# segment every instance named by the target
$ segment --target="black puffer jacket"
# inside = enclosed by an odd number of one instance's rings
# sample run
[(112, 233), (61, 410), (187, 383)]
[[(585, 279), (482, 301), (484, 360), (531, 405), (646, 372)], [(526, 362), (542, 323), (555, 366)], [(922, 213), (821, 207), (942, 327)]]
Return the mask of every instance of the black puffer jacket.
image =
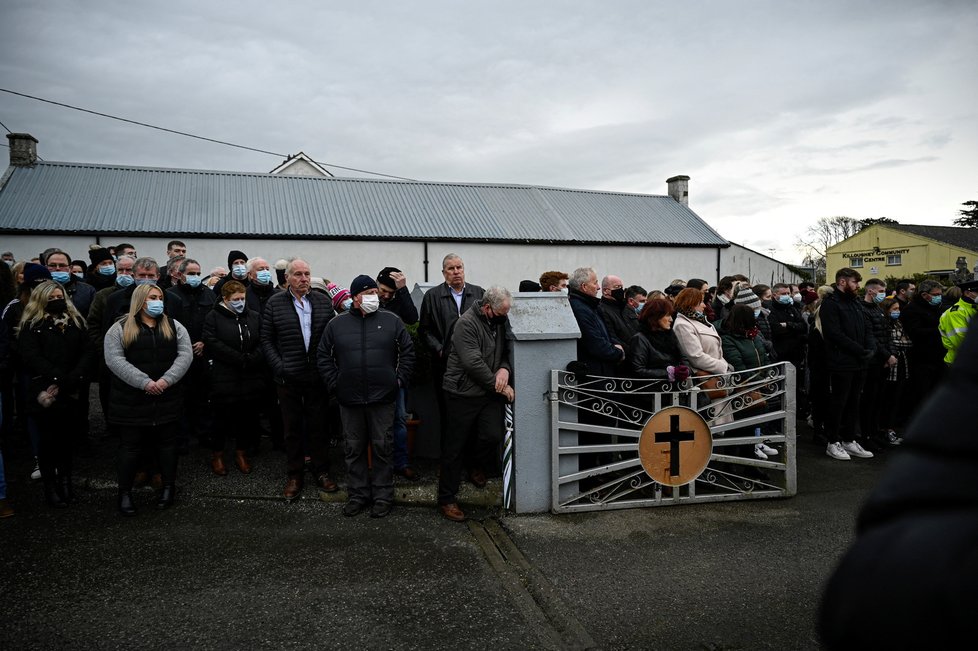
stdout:
[(824, 346), (826, 367), (828, 371), (856, 371), (865, 369), (875, 353), (876, 348), (871, 330), (860, 306), (858, 297), (836, 290), (826, 295), (819, 309), (819, 318)]
[(273, 295), (267, 302), (261, 324), (261, 347), (276, 383), (280, 384), (317, 382), (319, 378), (316, 366), (316, 355), (323, 332), (335, 313), (329, 299), (319, 292), (310, 291), (304, 297), (311, 309), (311, 337), (307, 352), (299, 319), (290, 290)]
[(467, 311), (473, 303), (482, 299), (484, 294), (483, 288), (468, 283), (464, 286), (461, 309), (458, 309), (450, 287), (446, 282), (432, 288), (424, 296), (420, 313), (419, 334), (427, 347), (432, 351), (434, 360), (440, 360), (444, 365), (443, 353), (450, 330), (459, 316)]
[(630, 308), (627, 303), (623, 305), (612, 299), (601, 298), (598, 307), (598, 312), (605, 324), (606, 328), (614, 343), (624, 345), (628, 343), (634, 334), (638, 332), (638, 317), (634, 309)]
[(889, 327), (886, 321), (887, 317), (877, 304), (868, 302), (864, 300), (859, 301), (873, 335), (875, 344), (875, 353), (870, 363), (872, 368), (882, 368), (891, 355), (889, 344), (890, 340)]
[(638, 333), (632, 336), (626, 350), (627, 370), (632, 377), (668, 380), (667, 366), (686, 365), (675, 334), (671, 329), (652, 331), (642, 324)]
[(257, 399), (263, 391), (264, 385), (263, 373), (267, 367), (260, 346), (260, 314), (247, 308), (242, 314), (234, 313), (221, 302), (205, 316), (203, 328), (204, 354), (210, 362), (210, 396), (216, 402), (245, 402)]
[(947, 352), (943, 345), (939, 327), (941, 312), (940, 306), (933, 306), (915, 294), (901, 314), (900, 319), (908, 336), (913, 342), (913, 346), (910, 350), (911, 372), (914, 364), (934, 366), (942, 366)]
[[(90, 376), (92, 363), (92, 347), (85, 331), (69, 321), (62, 331), (49, 316), (32, 327), (23, 327), (19, 333), (18, 344), (24, 370), (30, 379), (30, 387), (26, 402), (29, 411), (36, 412), (42, 409), (35, 399), (39, 392), (53, 384), (59, 386), (59, 396), (63, 392), (65, 397), (76, 392), (81, 382)], [(51, 408), (57, 408), (67, 403), (59, 398)]]
[(783, 304), (775, 300), (771, 305), (767, 320), (770, 325), (774, 348), (779, 360), (788, 361), (799, 361), (804, 355), (808, 327), (798, 308), (793, 304)]
[(329, 391), (334, 392), (339, 403), (348, 406), (392, 403), (396, 399), (399, 386), (406, 387), (414, 366), (414, 351), (411, 336), (398, 316), (383, 309), (365, 317), (356, 308), (339, 315), (328, 324), (321, 340), (318, 353), (318, 369)]
[(214, 293), (203, 285), (193, 288), (185, 284), (178, 284), (164, 291), (167, 299), (167, 313), (186, 328), (193, 344), (203, 340), (203, 330), (205, 317), (214, 307), (217, 301)]

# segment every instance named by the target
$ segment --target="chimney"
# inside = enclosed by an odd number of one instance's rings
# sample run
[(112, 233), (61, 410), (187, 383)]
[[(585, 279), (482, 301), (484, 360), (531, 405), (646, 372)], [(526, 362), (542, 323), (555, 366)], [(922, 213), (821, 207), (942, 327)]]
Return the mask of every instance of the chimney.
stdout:
[(9, 133), (7, 137), (10, 149), (10, 166), (33, 167), (36, 163), (38, 159), (36, 146), (39, 141), (29, 134), (23, 133)]
[(688, 183), (691, 177), (684, 175), (679, 175), (667, 179), (668, 190), (668, 194), (678, 202), (684, 205), (688, 205)]

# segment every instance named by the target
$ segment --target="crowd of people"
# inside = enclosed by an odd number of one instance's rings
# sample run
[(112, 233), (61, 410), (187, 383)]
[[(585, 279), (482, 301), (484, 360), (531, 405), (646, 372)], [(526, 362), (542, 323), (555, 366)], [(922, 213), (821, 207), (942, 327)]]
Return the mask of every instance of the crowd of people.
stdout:
[[(309, 263), (299, 257), (274, 263), (230, 250), (226, 266), (205, 271), (181, 240), (168, 243), (165, 264), (138, 254), (132, 244), (90, 248), (87, 263), (52, 247), (30, 261), (19, 262), (6, 252), (0, 265), (0, 380), (4, 437), (28, 435), (46, 504), (63, 509), (76, 500), (72, 477), (74, 451), (88, 439), (90, 387), (95, 383), (109, 433), (118, 440), (118, 513), (128, 517), (138, 513), (132, 488), (151, 481), (158, 489), (155, 506), (165, 510), (175, 501), (178, 460), (197, 441), (215, 475), (229, 474), (228, 445), (234, 469), (249, 475), (263, 430), (286, 458), (284, 497), (290, 501), (301, 495), (308, 474), (324, 493), (339, 490), (330, 462), (330, 439), (342, 440), (348, 498), (342, 514), (385, 517), (392, 509), (394, 476), (416, 481), (407, 450), (407, 397), (419, 352), (427, 357), (442, 423), (438, 507), (444, 518), (465, 521), (457, 496), (463, 476), (479, 488), (498, 467), (504, 404), (514, 399), (509, 290), (497, 286), (486, 289), (466, 281), (463, 259), (451, 253), (442, 260), (443, 283), (426, 292), (419, 312), (409, 292), (405, 274), (390, 265), (374, 275), (359, 275), (346, 287), (312, 275)], [(703, 279), (677, 279), (661, 290), (649, 291), (584, 266), (569, 273), (550, 271), (520, 285), (520, 291), (565, 292), (581, 331), (577, 362), (589, 375), (650, 378), (688, 388), (697, 376), (745, 371), (783, 360), (798, 369), (798, 417), (809, 417), (831, 458), (872, 457), (874, 451), (900, 444), (899, 431), (916, 404), (931, 390), (954, 355), (975, 310), (978, 281), (959, 283), (960, 301), (942, 306), (943, 287), (936, 281), (900, 282), (889, 291), (880, 279), (863, 280), (855, 269), (839, 269), (832, 285), (751, 285), (743, 275), (722, 278), (715, 288)], [(0, 454), (0, 517), (12, 516)], [(764, 459), (782, 453), (760, 437), (750, 453)], [(734, 416), (720, 411), (715, 422), (729, 422)]]

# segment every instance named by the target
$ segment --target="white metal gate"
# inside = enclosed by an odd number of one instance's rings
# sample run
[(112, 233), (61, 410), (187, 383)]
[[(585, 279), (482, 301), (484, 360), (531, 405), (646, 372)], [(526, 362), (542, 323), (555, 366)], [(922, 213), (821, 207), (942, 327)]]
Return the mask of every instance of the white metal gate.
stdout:
[[(691, 378), (679, 384), (658, 380), (590, 376), (579, 378), (569, 371), (552, 370), (550, 401), (552, 406), (552, 509), (555, 513), (792, 496), (796, 493), (795, 369), (786, 362), (742, 372)], [(684, 486), (670, 487), (655, 482), (642, 467), (637, 444), (643, 427), (653, 414), (670, 405), (686, 406), (698, 412), (708, 423), (714, 440), (709, 465), (697, 478)], [(761, 441), (779, 451), (775, 457), (763, 460), (754, 454), (754, 446)], [(703, 383), (716, 379), (709, 392), (718, 397), (709, 398)]]

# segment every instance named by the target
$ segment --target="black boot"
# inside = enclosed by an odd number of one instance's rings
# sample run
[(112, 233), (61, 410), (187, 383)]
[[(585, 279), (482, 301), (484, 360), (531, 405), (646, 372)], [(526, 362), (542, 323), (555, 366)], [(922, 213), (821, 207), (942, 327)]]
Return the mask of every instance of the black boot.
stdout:
[(60, 486), (56, 484), (55, 478), (48, 476), (44, 476), (43, 479), (45, 500), (48, 505), (55, 508), (66, 508), (68, 505), (64, 500), (60, 492)]
[(170, 483), (168, 484), (164, 484), (158, 499), (157, 504), (158, 509), (166, 509), (173, 505), (175, 496), (175, 488), (174, 484)]
[(120, 514), (127, 517), (131, 516), (135, 516), (137, 512), (133, 502), (131, 492), (127, 491), (119, 492), (118, 505), (118, 509)]
[(66, 503), (71, 504), (76, 502), (76, 497), (73, 488), (71, 475), (67, 474), (59, 475), (58, 482), (60, 485), (60, 489), (61, 495)]

